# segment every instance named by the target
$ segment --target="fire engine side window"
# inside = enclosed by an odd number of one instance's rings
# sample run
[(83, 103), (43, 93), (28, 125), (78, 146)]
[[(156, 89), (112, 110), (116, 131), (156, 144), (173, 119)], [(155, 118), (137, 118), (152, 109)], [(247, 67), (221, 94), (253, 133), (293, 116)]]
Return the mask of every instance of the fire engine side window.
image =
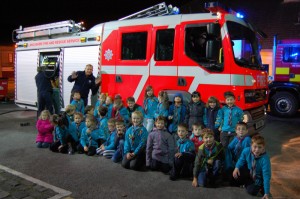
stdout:
[(156, 34), (156, 41), (155, 56), (155, 60), (158, 61), (168, 61), (173, 60), (174, 41), (175, 30), (173, 29), (168, 29), (164, 30), (158, 30)]
[(283, 52), (284, 57), (283, 55), (283, 61), (286, 62), (300, 62), (300, 47), (285, 47), (283, 50), (284, 54)]
[(185, 51), (186, 55), (198, 63), (205, 60), (206, 54), (207, 31), (207, 27), (205, 26), (198, 26), (196, 27), (187, 27), (185, 30)]
[(135, 32), (133, 33), (123, 33), (122, 35), (121, 58), (123, 60), (144, 60), (146, 59), (147, 41), (147, 32)]

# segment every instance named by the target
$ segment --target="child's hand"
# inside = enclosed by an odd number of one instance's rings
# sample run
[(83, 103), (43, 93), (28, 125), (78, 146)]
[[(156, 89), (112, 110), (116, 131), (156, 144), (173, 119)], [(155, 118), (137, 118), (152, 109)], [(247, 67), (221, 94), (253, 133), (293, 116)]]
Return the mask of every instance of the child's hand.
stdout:
[(86, 146), (84, 146), (84, 151), (87, 152), (88, 151), (88, 147)]
[(199, 186), (198, 185), (197, 179), (198, 178), (194, 177), (192, 182), (192, 186), (195, 187)]
[(63, 145), (60, 145), (58, 148), (59, 152), (63, 147)]
[(169, 116), (168, 119), (171, 120), (173, 119), (173, 116)]
[(240, 175), (240, 172), (238, 168), (235, 168), (233, 172), (233, 176), (236, 180)]
[(133, 158), (134, 157), (134, 153), (127, 153), (126, 156), (127, 159), (129, 160)]
[(207, 164), (211, 165), (212, 167), (213, 163), (213, 159), (208, 159), (207, 162)]
[(86, 131), (88, 133), (92, 132), (91, 131), (89, 127)]
[(176, 153), (175, 156), (176, 158), (180, 158), (182, 155), (182, 153)]
[(100, 147), (101, 150), (105, 150), (105, 146), (102, 144)]

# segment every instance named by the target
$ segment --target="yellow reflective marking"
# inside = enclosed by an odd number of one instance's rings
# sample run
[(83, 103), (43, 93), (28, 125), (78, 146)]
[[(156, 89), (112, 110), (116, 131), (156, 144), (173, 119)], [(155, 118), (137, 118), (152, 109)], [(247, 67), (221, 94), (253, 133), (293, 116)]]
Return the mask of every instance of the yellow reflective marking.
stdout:
[(276, 74), (279, 75), (288, 75), (289, 73), (289, 68), (276, 68)]
[(300, 82), (300, 75), (295, 75), (295, 78), (290, 78), (290, 81), (293, 82)]

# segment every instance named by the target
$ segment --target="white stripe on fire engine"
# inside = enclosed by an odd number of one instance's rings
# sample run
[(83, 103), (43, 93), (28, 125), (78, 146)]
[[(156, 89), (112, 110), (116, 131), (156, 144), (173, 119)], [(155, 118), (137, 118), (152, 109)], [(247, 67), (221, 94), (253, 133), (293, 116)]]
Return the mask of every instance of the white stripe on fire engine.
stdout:
[[(227, 74), (211, 74), (205, 71), (201, 68), (196, 66), (179, 66), (178, 69), (178, 76), (194, 77), (193, 81), (189, 89), (189, 92), (193, 92), (197, 88), (199, 84), (220, 85), (245, 86), (252, 86), (254, 82), (253, 76), (249, 75), (243, 76), (245, 75), (231, 74), (233, 75)], [(117, 66), (116, 69), (116, 74), (121, 75), (141, 75), (142, 77), (141, 81), (140, 81), (134, 94), (134, 97), (138, 97), (140, 94), (149, 76), (149, 71), (147, 66)], [(151, 76), (177, 76), (176, 66), (159, 66), (151, 65), (150, 70)], [(108, 66), (102, 65), (102, 74), (114, 74), (114, 66)]]

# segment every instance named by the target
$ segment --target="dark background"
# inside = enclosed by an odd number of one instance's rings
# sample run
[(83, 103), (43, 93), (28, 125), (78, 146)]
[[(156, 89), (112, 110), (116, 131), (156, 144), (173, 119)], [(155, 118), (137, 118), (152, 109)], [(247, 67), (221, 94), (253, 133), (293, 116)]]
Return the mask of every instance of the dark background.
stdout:
[[(19, 28), (20, 24), (24, 27), (39, 25), (72, 19), (76, 22), (84, 21), (87, 31), (96, 24), (121, 18), (162, 2), (163, 0), (84, 0), (50, 0), (46, 1), (40, 0), (15, 1), (11, 0), (2, 0), (0, 3), (0, 28), (0, 45), (13, 44), (11, 37), (13, 30)], [(300, 0), (220, 0), (220, 2), (236, 11), (242, 12), (246, 17), (270, 37), (262, 41), (263, 48), (272, 48), (272, 38), (274, 34), (278, 34), (280, 38), (300, 38), (300, 4)], [(203, 8), (206, 1), (202, 0), (166, 0), (167, 5), (171, 4), (180, 8), (181, 13), (185, 13), (206, 12)]]

